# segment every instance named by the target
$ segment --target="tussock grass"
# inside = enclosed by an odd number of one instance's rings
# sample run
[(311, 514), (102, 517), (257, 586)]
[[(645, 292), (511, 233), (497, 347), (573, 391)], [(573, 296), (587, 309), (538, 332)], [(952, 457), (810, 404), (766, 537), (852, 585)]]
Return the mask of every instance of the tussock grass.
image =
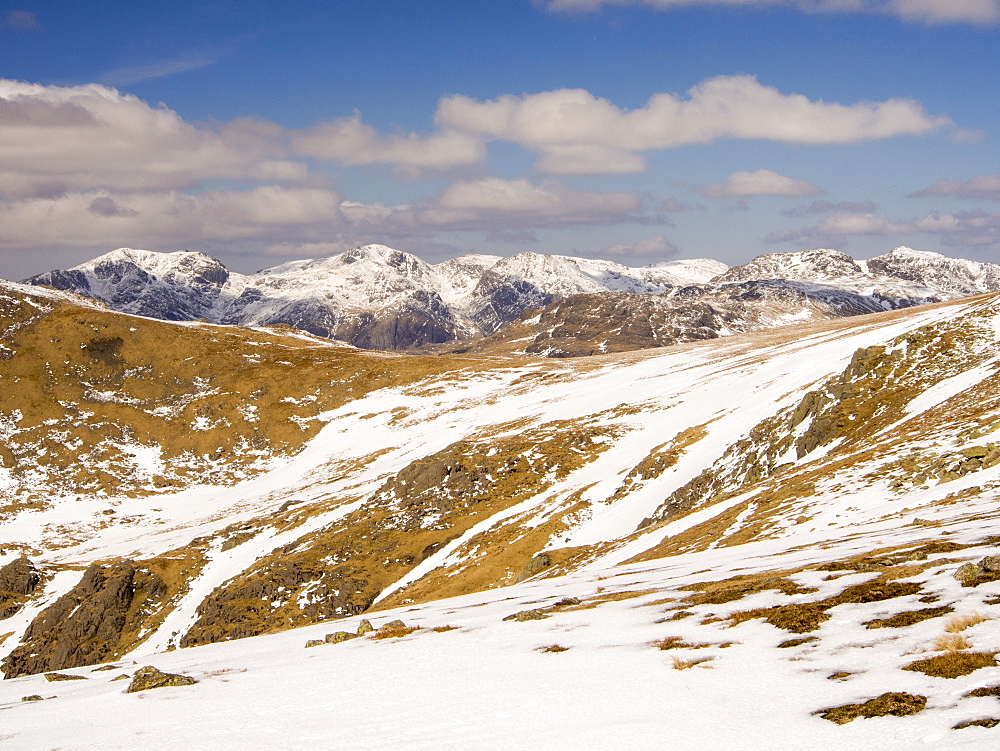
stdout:
[(958, 615), (949, 618), (944, 627), (945, 631), (949, 633), (956, 634), (970, 627), (988, 620), (986, 617), (974, 612), (970, 614)]
[(956, 634), (946, 634), (935, 639), (934, 646), (935, 651), (955, 652), (971, 648), (973, 645), (963, 636)]
[(418, 627), (408, 626), (387, 628), (386, 626), (368, 634), (370, 639), (379, 640), (404, 637), (417, 631), (422, 630)]

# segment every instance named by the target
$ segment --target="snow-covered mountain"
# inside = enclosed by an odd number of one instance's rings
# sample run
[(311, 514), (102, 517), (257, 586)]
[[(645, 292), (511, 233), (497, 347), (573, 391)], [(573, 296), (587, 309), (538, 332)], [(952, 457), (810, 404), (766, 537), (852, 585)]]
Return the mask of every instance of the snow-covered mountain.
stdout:
[[(121, 248), (73, 269), (40, 275), (26, 281), (94, 297), (121, 311), (169, 320), (198, 320), (249, 326), (285, 325), (368, 349), (399, 350), (460, 341), (456, 348), (482, 350), (497, 343), (526, 342), (524, 352), (562, 356), (654, 346), (759, 329), (792, 321), (836, 317), (923, 304), (1000, 289), (1000, 266), (900, 248), (867, 261), (857, 261), (839, 251), (821, 250), (763, 255), (733, 269), (709, 259), (673, 261), (636, 269), (609, 261), (527, 253), (507, 257), (467, 255), (432, 266), (410, 254), (379, 245), (368, 245), (326, 259), (294, 261), (249, 275), (231, 273), (209, 256), (183, 251), (167, 255)], [(638, 337), (618, 334), (638, 327), (649, 331)], [(498, 333), (493, 339), (471, 345), (466, 342)]]
[(53, 271), (30, 278), (26, 283), (48, 286), (100, 299), (115, 310), (167, 320), (204, 320), (250, 326), (288, 325), (319, 336), (345, 341), (367, 349), (400, 349), (491, 333), (526, 310), (572, 294), (611, 291), (623, 291), (646, 294), (661, 292), (683, 280), (706, 278), (718, 269), (714, 264), (634, 269), (610, 262), (526, 253), (507, 258), (479, 255), (462, 256), (433, 266), (410, 254), (379, 245), (367, 245), (324, 259), (294, 261), (249, 275), (229, 273), (221, 263), (203, 254), (184, 251), (166, 254), (122, 248), (66, 271)]
[[(369, 353), (294, 332), (151, 320), (116, 313), (69, 294), (5, 283), (0, 286), (0, 463), (0, 651), (7, 680), (0, 682), (5, 744), (11, 748), (250, 747), (267, 743), (306, 748), (464, 747), (620, 747), (737, 748), (764, 738), (766, 748), (988, 747), (996, 715), (1000, 605), (1000, 509), (1000, 297), (992, 295), (858, 317), (816, 321), (664, 349), (558, 361)], [(198, 683), (124, 693), (144, 664), (192, 677)], [(357, 637), (362, 617), (383, 629)]]

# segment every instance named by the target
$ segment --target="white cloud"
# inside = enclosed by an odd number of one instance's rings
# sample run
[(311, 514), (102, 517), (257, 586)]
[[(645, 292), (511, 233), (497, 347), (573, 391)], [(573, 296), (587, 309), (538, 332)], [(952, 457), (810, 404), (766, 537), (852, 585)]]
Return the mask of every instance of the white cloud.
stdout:
[(810, 13), (876, 14), (894, 16), (904, 21), (933, 24), (938, 23), (964, 23), (987, 24), (1000, 21), (1000, 0), (549, 0), (547, 7), (553, 11), (578, 12), (596, 11), (603, 7), (612, 6), (642, 5), (663, 11), (686, 7), (733, 7), (747, 9), (788, 8)]
[(986, 174), (977, 176), (965, 181), (944, 179), (939, 180), (929, 187), (915, 193), (910, 197), (922, 197), (950, 195), (959, 197), (1000, 201), (1000, 174)]
[(811, 100), (801, 94), (785, 94), (759, 83), (754, 76), (741, 75), (713, 77), (688, 90), (686, 97), (665, 93), (653, 95), (644, 107), (626, 111), (582, 89), (565, 89), (520, 96), (507, 95), (483, 102), (459, 94), (440, 100), (435, 118), (440, 127), (464, 132), (479, 138), (513, 142), (540, 154), (539, 169), (556, 174), (639, 172), (646, 168), (640, 152), (731, 138), (815, 144), (850, 143), (908, 135), (924, 135), (953, 123), (946, 117), (929, 117), (918, 102), (902, 99), (846, 105)]
[(975, 210), (952, 214), (933, 212), (922, 218), (901, 222), (895, 222), (885, 217), (869, 213), (840, 213), (823, 217), (817, 225), (801, 230), (783, 229), (772, 232), (765, 239), (769, 242), (784, 242), (797, 244), (806, 247), (842, 247), (850, 236), (905, 236), (924, 235), (937, 236), (944, 245), (959, 247), (983, 247), (1000, 243), (1000, 212), (990, 212)]
[(906, 234), (913, 231), (913, 226), (909, 224), (895, 224), (885, 217), (870, 213), (835, 213), (822, 218), (816, 228), (816, 233), (822, 235), (883, 235)]
[(221, 190), (192, 194), (179, 191), (149, 191), (129, 192), (85, 191), (0, 202), (2, 248), (11, 251), (38, 248), (92, 248), (105, 250), (119, 246), (167, 248), (223, 245), (272, 255), (321, 254), (324, 248), (345, 248), (345, 243), (431, 236), (438, 231), (524, 231), (533, 228), (622, 223), (652, 223), (657, 221), (644, 215), (642, 197), (631, 193), (576, 191), (553, 181), (539, 185), (523, 180), (487, 179), (453, 184), (433, 198), (421, 204), (392, 206), (345, 201), (336, 191), (319, 188), (267, 185), (245, 190)]
[(51, 197), (34, 197), (0, 204), (0, 226), (4, 227), (3, 244), (6, 249), (27, 249), (46, 246), (67, 247), (163, 246), (178, 247), (200, 243), (277, 238), (290, 231), (320, 232), (341, 226), (345, 222), (340, 210), (341, 198), (336, 192), (321, 189), (263, 186), (245, 191), (214, 191), (193, 195), (175, 191), (109, 195), (105, 192), (80, 192)]
[(679, 253), (678, 247), (669, 241), (663, 236), (655, 236), (630, 245), (617, 244), (605, 248), (597, 255), (618, 258), (663, 258), (675, 255)]
[(979, 210), (948, 214), (934, 212), (915, 222), (915, 226), (919, 231), (940, 235), (944, 244), (952, 246), (981, 247), (1000, 243), (1000, 212), (987, 212)]
[(385, 136), (362, 122), (360, 114), (351, 117), (330, 121), (293, 133), (291, 138), (294, 149), (300, 154), (322, 158), (346, 165), (387, 164), (403, 168), (447, 169), (482, 162), (486, 156), (486, 151), (481, 139), (465, 133), (447, 130), (422, 137), (413, 133)]
[(487, 178), (480, 180), (454, 183), (447, 188), (427, 207), (420, 210), (417, 215), (419, 222), (425, 225), (454, 228), (491, 225), (501, 222), (510, 222), (522, 227), (543, 227), (588, 224), (602, 224), (637, 220), (642, 204), (642, 198), (636, 193), (614, 192), (577, 191), (557, 182), (533, 183), (525, 179), (505, 180), (497, 178)]
[(816, 186), (802, 181), (787, 177), (766, 169), (760, 169), (753, 172), (745, 171), (734, 172), (728, 176), (725, 182), (706, 186), (700, 189), (699, 193), (705, 198), (716, 199), (739, 197), (768, 196), (787, 196), (804, 197), (822, 194), (822, 190)]
[(104, 189), (126, 191), (183, 189), (198, 185), (209, 179), (248, 179), (260, 181), (300, 181), (307, 178), (306, 165), (285, 160), (282, 130), (274, 124), (245, 119), (232, 121), (215, 128), (195, 128), (166, 107), (154, 108), (137, 98), (97, 84), (72, 87), (43, 86), (0, 79), (0, 192), (13, 196), (50, 196), (69, 191)]

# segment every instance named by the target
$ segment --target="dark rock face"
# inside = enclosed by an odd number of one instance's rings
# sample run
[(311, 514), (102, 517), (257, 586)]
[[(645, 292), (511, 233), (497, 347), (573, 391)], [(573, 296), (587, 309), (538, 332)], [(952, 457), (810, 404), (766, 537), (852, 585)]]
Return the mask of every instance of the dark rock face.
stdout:
[(486, 271), (476, 287), (475, 296), (483, 301), (480, 309), (474, 316), (476, 322), (486, 334), (494, 333), (505, 324), (514, 320), (526, 310), (544, 307), (553, 301), (553, 296), (528, 281), (502, 275), (492, 271)]
[(34, 592), (41, 580), (40, 574), (28, 558), (22, 556), (0, 568), (0, 619), (5, 619), (15, 614), (22, 607), (25, 597)]
[(159, 273), (144, 267), (144, 260), (161, 255), (143, 252), (122, 250), (109, 254), (90, 267), (87, 272), (80, 270), (52, 271), (29, 278), (26, 283), (47, 286), (95, 298), (120, 311), (167, 320), (194, 320), (208, 316), (230, 273), (220, 262), (204, 254), (183, 252), (172, 254), (175, 258), (173, 265)]
[(153, 573), (136, 569), (127, 560), (107, 565), (93, 564), (85, 571), (79, 583), (36, 617), (25, 633), (25, 643), (18, 647), (5, 659), (2, 667), (7, 678), (100, 663), (113, 659), (128, 645), (130, 632), (137, 631), (141, 617), (140, 606), (156, 603), (166, 595), (166, 585)]

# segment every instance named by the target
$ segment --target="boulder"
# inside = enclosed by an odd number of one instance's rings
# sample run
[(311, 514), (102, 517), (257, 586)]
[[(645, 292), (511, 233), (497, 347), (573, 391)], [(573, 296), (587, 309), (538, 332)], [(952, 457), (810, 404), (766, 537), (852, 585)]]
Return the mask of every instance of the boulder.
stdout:
[(152, 666), (145, 666), (136, 671), (130, 684), (126, 689), (125, 693), (132, 693), (140, 691), (163, 687), (183, 686), (196, 684), (197, 680), (188, 676), (177, 674), (165, 673)]

